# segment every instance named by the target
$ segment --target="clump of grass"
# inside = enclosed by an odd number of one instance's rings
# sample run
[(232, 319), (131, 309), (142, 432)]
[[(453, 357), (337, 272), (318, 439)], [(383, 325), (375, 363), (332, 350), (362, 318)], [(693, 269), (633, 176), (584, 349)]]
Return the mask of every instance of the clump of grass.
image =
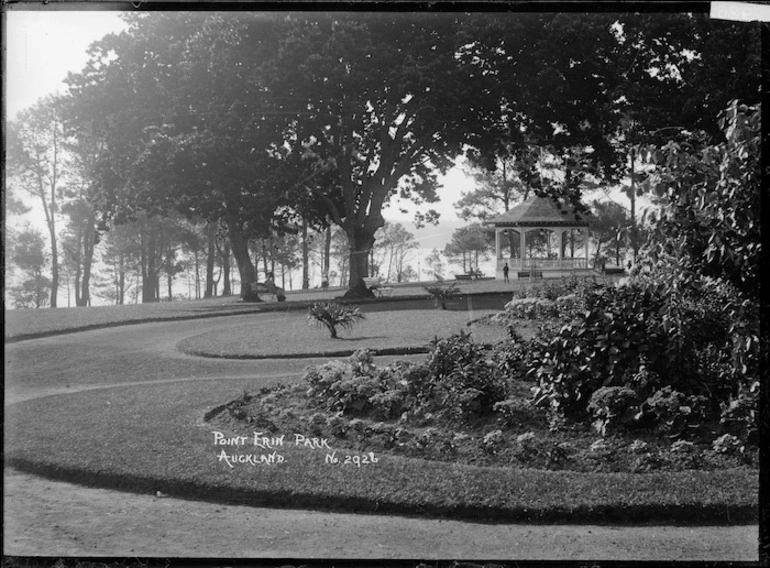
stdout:
[(423, 286), (424, 290), (428, 293), (433, 300), (436, 307), (443, 310), (447, 310), (446, 302), (451, 299), (459, 295), (460, 291), (456, 288), (454, 283), (447, 286)]
[(357, 306), (352, 306), (342, 305), (335, 302), (329, 302), (325, 303), (315, 303), (309, 308), (307, 319), (309, 325), (315, 324), (319, 326), (324, 327), (329, 331), (332, 339), (338, 338), (337, 329), (350, 329), (356, 324), (365, 319), (365, 317)]

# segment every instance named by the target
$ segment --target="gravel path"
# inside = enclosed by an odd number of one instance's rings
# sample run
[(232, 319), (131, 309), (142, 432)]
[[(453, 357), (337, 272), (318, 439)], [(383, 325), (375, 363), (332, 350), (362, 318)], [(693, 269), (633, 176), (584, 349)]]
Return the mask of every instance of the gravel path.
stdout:
[[(279, 558), (480, 558), (487, 559), (686, 560), (757, 561), (757, 525), (728, 527), (627, 527), (548, 525), (500, 525), (382, 516), (271, 509), (195, 502), (102, 490), (50, 481), (6, 468), (4, 488), (4, 555), (256, 557)], [(268, 319), (276, 315), (266, 314), (227, 318), (145, 324), (83, 332), (5, 345), (5, 404), (74, 391), (144, 383), (210, 379), (214, 385), (226, 380), (258, 377), (267, 384), (297, 378), (305, 367), (319, 360), (286, 360), (242, 361), (197, 358), (179, 353), (174, 346), (183, 338), (255, 317)]]

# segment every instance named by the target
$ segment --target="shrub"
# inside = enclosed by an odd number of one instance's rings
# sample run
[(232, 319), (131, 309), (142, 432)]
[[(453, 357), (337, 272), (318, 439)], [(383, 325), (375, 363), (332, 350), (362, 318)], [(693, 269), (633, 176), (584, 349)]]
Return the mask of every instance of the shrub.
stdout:
[[(714, 401), (712, 407), (695, 398), (676, 406), (694, 408), (694, 402), (704, 417), (715, 417), (719, 403), (737, 398), (739, 385), (758, 376), (758, 317), (755, 303), (742, 297), (734, 286), (709, 278), (683, 273), (681, 269), (673, 267), (667, 273), (638, 275), (624, 285), (580, 291), (573, 319), (559, 327), (543, 327), (530, 344), (530, 372), (538, 381), (535, 400), (569, 416), (578, 416), (585, 410), (592, 394), (601, 387), (630, 387), (644, 400), (666, 385), (687, 397), (706, 397)], [(676, 431), (671, 415), (662, 421)]]
[(636, 370), (641, 356), (654, 360), (662, 349), (663, 339), (658, 331), (648, 325), (660, 305), (660, 298), (650, 291), (636, 287), (605, 288), (587, 292), (585, 297), (586, 311), (551, 335), (545, 330), (537, 335), (531, 345), (532, 370), (539, 382), (535, 395), (537, 404), (547, 403), (562, 412), (572, 413), (584, 410), (592, 393), (602, 386), (619, 386), (624, 384), (630, 370)]
[(730, 434), (725, 434), (715, 439), (712, 445), (713, 450), (717, 453), (720, 454), (732, 455), (740, 452), (743, 450), (743, 446), (741, 442), (737, 437)]
[(721, 403), (720, 424), (726, 430), (744, 442), (751, 444), (756, 444), (758, 431), (758, 404), (760, 383), (758, 379), (748, 383), (740, 384), (737, 394), (730, 397), (729, 401)]
[(494, 404), (493, 409), (500, 417), (498, 421), (500, 425), (507, 428), (538, 424), (544, 423), (545, 417), (542, 411), (533, 406), (529, 401), (518, 398), (510, 398)]
[(650, 415), (658, 432), (674, 437), (678, 437), (686, 434), (688, 429), (694, 429), (701, 426), (706, 416), (706, 397), (692, 395), (688, 396), (675, 390), (670, 386), (665, 386), (647, 399), (642, 406), (643, 412)]
[(423, 288), (433, 300), (435, 306), (440, 309), (445, 310), (447, 309), (446, 301), (454, 298), (460, 294), (460, 292), (452, 282), (449, 286), (423, 286)]
[(508, 338), (498, 341), (493, 347), (489, 355), (492, 363), (500, 374), (508, 380), (520, 380), (526, 378), (527, 360), (529, 351), (527, 343), (511, 324), (507, 327)]
[(379, 413), (389, 416), (396, 410), (397, 403), (403, 399), (405, 386), (397, 377), (390, 368), (380, 369), (374, 366), (371, 351), (359, 350), (346, 360), (328, 362), (308, 370), (305, 375), (305, 379), (310, 385), (307, 394), (327, 409), (345, 414), (365, 414), (374, 410)]
[(588, 409), (595, 418), (594, 427), (604, 437), (609, 429), (615, 429), (622, 425), (634, 421), (639, 413), (638, 400), (637, 394), (631, 389), (624, 387), (602, 387), (593, 393), (589, 402)]
[(497, 368), (488, 358), (484, 347), (473, 343), (469, 334), (462, 332), (444, 339), (434, 339), (430, 345), (430, 352), (424, 366), (425, 372), (420, 375), (421, 382), (418, 395), (421, 400), (444, 415), (453, 415), (457, 418), (467, 419), (476, 415), (491, 412), (494, 404), (505, 398), (505, 383)]
[(698, 450), (692, 442), (682, 440), (678, 440), (672, 444), (669, 450), (669, 458), (673, 465), (681, 469), (695, 469), (700, 465), (701, 461)]
[(505, 306), (506, 314), (509, 319), (541, 319), (554, 318), (559, 315), (559, 310), (554, 300), (546, 299), (537, 297), (533, 298), (514, 299)]
[(487, 433), (484, 437), (481, 444), (484, 451), (491, 454), (497, 454), (505, 442), (505, 437), (500, 429)]
[(348, 329), (352, 328), (355, 324), (365, 319), (359, 308), (355, 306), (342, 305), (335, 302), (328, 302), (326, 303), (315, 303), (309, 308), (307, 318), (308, 324), (315, 324), (326, 328), (330, 333), (331, 338), (337, 338), (337, 328)]
[(635, 456), (630, 465), (630, 471), (637, 473), (653, 471), (659, 469), (664, 465), (664, 461), (658, 452), (644, 452)]

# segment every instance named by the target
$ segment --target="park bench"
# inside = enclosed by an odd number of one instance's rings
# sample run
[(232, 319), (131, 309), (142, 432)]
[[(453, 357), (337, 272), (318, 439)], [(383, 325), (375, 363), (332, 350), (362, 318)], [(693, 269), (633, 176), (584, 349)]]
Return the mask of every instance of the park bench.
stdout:
[(285, 296), (282, 288), (276, 286), (268, 287), (265, 283), (259, 282), (255, 282), (251, 283), (251, 293), (260, 294), (269, 294), (273, 295), (276, 300), (280, 302), (285, 301)]
[(363, 279), (367, 289), (374, 293), (378, 297), (390, 297), (393, 292), (393, 287), (383, 286), (380, 277), (369, 277)]
[(526, 278), (543, 278), (543, 272), (541, 271), (518, 271), (517, 275), (519, 279)]
[(460, 280), (471, 280), (475, 279), (477, 280), (483, 277), (483, 272), (479, 271), (472, 271), (472, 272), (461, 274), (455, 274), (455, 279), (459, 281)]

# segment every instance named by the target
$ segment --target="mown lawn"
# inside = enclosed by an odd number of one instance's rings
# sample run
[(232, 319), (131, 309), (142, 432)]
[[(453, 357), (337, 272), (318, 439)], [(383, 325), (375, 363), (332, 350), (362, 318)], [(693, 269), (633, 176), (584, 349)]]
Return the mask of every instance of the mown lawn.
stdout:
[(340, 331), (340, 339), (331, 339), (327, 331), (307, 322), (306, 313), (299, 311), (277, 313), (269, 320), (222, 327), (218, 330), (189, 337), (178, 344), (178, 348), (189, 354), (211, 357), (252, 358), (325, 354), (337, 357), (365, 347), (381, 353), (417, 351), (422, 350), (435, 337), (446, 337), (462, 330), (470, 333), (477, 343), (490, 343), (505, 337), (505, 328), (497, 325), (467, 325), (477, 319), (497, 312), (493, 310), (453, 311), (429, 309), (422, 310), (374, 311), (365, 313), (366, 319), (350, 330)]
[[(238, 296), (230, 296), (198, 300), (185, 300), (131, 305), (46, 309), (14, 309), (5, 311), (5, 338), (6, 342), (74, 331), (145, 322), (191, 319), (273, 311), (280, 313), (291, 311), (305, 311), (310, 304), (319, 301), (333, 301), (345, 292), (336, 288), (325, 291), (316, 290), (287, 292), (287, 301), (281, 303), (275, 302), (273, 296), (267, 295), (264, 302), (243, 303)], [(495, 281), (463, 285), (469, 293), (451, 303), (450, 309), (461, 310), (487, 309), (491, 307), (501, 309), (510, 298), (509, 286), (504, 289)], [(396, 287), (392, 297), (363, 301), (362, 305), (366, 311), (387, 311), (418, 308), (427, 309), (431, 307), (431, 303), (421, 286), (415, 284)]]
[(238, 297), (230, 296), (203, 300), (189, 301), (162, 302), (153, 304), (46, 309), (17, 309), (5, 311), (5, 341), (56, 333), (131, 323), (205, 317), (255, 312), (260, 309), (261, 304), (245, 304), (238, 301)]
[(377, 462), (365, 465), (345, 464), (345, 458), (363, 453), (335, 447), (338, 463), (328, 463), (327, 450), (294, 445), (294, 434), (312, 437), (311, 431), (265, 433), (286, 436), (286, 445), (276, 449), (284, 462), (271, 464), (236, 463), (233, 468), (217, 457), (224, 448), (227, 454), (271, 454), (250, 442), (242, 446), (216, 446), (213, 430), (221, 430), (202, 420), (206, 412), (237, 397), (244, 390), (257, 390), (259, 383), (246, 380), (241, 383), (229, 382), (226, 386), (204, 381), (114, 388), (32, 400), (10, 406), (6, 413), (5, 444), (6, 464), (31, 472), (97, 486), (153, 493), (159, 491), (176, 496), (257, 505), (324, 508), (349, 511), (438, 515), (503, 521), (740, 523), (755, 521), (758, 489), (757, 471), (743, 469), (709, 472), (693, 471), (643, 474), (554, 472), (522, 469), (480, 467), (376, 454)]

